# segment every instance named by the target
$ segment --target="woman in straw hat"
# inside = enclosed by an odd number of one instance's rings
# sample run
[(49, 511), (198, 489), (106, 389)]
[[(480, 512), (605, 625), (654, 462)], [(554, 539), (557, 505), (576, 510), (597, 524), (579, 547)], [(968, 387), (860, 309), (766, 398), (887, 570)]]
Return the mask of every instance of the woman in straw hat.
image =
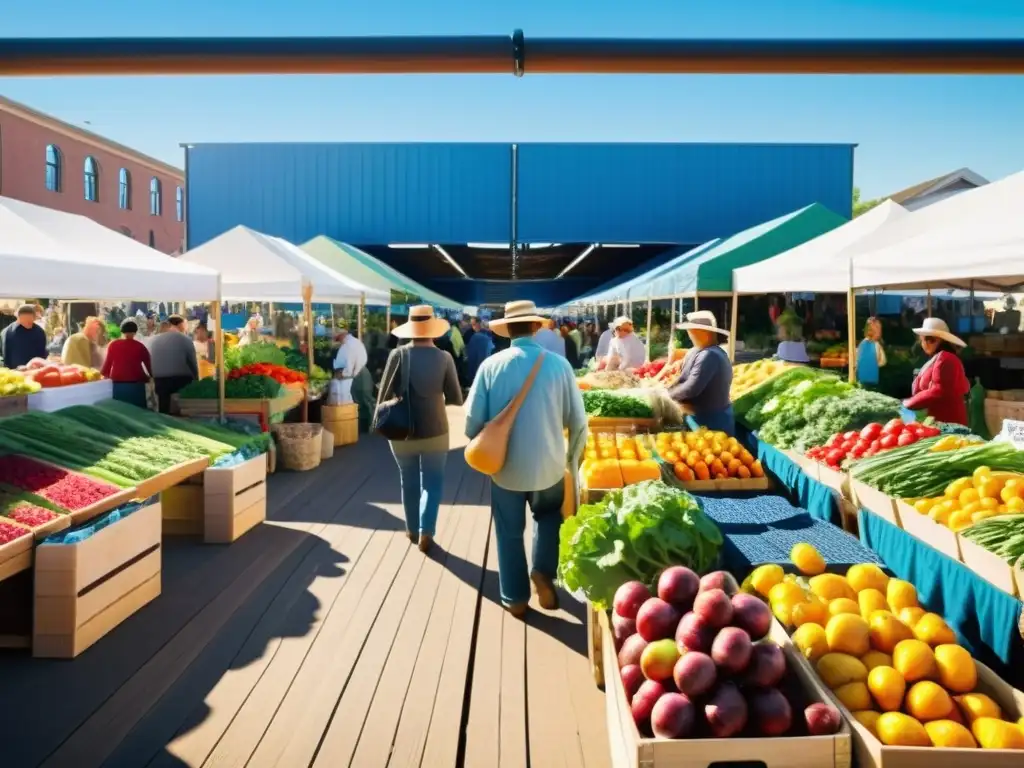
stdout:
[(678, 327), (687, 331), (694, 347), (686, 356), (679, 380), (669, 387), (669, 395), (688, 410), (696, 424), (732, 435), (735, 429), (735, 422), (730, 396), (732, 368), (728, 355), (720, 346), (720, 342), (728, 338), (729, 332), (719, 327), (713, 313), (709, 311), (698, 311), (687, 314), (686, 321)]
[[(408, 536), (425, 554), (430, 548), (434, 537), (440, 502), (443, 494), (444, 473), (449, 446), (449, 426), (445, 405), (463, 405), (462, 393), (452, 356), (434, 346), (434, 339), (442, 336), (449, 330), (449, 322), (435, 317), (431, 306), (411, 306), (407, 322), (394, 328), (391, 333), (400, 340), (410, 340), (411, 344), (401, 346), (390, 353), (385, 367), (377, 404), (396, 396), (407, 399), (411, 416), (411, 438), (403, 441), (391, 441), (390, 445), (400, 473), (402, 498)], [(408, 380), (408, 392), (400, 391), (403, 380)], [(405, 372), (401, 371), (403, 364), (409, 366)]]
[(964, 425), (968, 424), (966, 401), (970, 386), (962, 363), (957, 354), (957, 350), (966, 346), (965, 342), (951, 333), (947, 324), (939, 318), (931, 317), (925, 319), (922, 327), (914, 329), (914, 333), (919, 337), (922, 348), (929, 358), (913, 381), (912, 396), (903, 402), (904, 407), (913, 410), (926, 410), (928, 415), (939, 421)]

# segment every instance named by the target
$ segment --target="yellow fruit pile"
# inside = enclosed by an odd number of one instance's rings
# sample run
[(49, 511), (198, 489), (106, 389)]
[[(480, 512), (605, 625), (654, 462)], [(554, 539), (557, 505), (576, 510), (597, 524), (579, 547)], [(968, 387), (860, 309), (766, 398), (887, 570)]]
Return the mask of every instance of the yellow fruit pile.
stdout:
[(656, 480), (661, 478), (660, 467), (643, 438), (622, 434), (588, 434), (582, 469), (584, 487), (594, 489), (614, 489), (648, 480)]
[(986, 467), (978, 467), (971, 477), (961, 478), (951, 483), (942, 497), (908, 500), (915, 510), (930, 517), (934, 521), (955, 531), (959, 531), (990, 517), (1012, 514), (1024, 514), (1024, 475), (1008, 472), (994, 472)]
[(715, 479), (743, 479), (765, 476), (761, 464), (734, 438), (723, 432), (711, 431), (703, 427), (693, 432), (659, 433), (653, 437), (654, 447), (661, 459), (673, 466), (675, 476), (682, 482)]
[(814, 665), (822, 681), (855, 718), (887, 746), (954, 747), (1024, 750), (1024, 728), (1004, 719), (1000, 706), (987, 695), (977, 691), (977, 667), (969, 652), (957, 643), (955, 634), (942, 617), (919, 606), (915, 587), (907, 581), (888, 577), (876, 564), (851, 565), (845, 576), (825, 573), (822, 557), (809, 544), (797, 544), (790, 557), (808, 578), (784, 574), (782, 566), (772, 564), (756, 567), (744, 583), (744, 588), (767, 599), (776, 618), (793, 631), (792, 642)]
[(730, 392), (731, 399), (734, 400), (759, 386), (774, 377), (797, 365), (778, 360), (764, 359), (752, 363), (733, 365), (733, 374)]

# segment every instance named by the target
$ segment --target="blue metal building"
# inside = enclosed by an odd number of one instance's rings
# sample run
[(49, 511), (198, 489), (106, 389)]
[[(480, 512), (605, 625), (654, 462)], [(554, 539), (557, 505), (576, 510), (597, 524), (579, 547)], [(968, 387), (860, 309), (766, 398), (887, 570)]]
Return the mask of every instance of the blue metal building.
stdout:
[[(562, 302), (664, 253), (672, 246), (693, 245), (735, 232), (816, 202), (848, 217), (852, 209), (853, 144), (438, 144), (199, 144), (186, 148), (187, 244), (192, 248), (239, 224), (298, 243), (323, 233), (381, 256), (414, 279), (470, 305), (526, 297), (545, 303)], [(592, 243), (614, 244), (597, 250), (560, 279), (553, 280)], [(517, 247), (515, 282), (509, 244), (534, 244)], [(420, 248), (392, 248), (396, 244), (424, 246)]]

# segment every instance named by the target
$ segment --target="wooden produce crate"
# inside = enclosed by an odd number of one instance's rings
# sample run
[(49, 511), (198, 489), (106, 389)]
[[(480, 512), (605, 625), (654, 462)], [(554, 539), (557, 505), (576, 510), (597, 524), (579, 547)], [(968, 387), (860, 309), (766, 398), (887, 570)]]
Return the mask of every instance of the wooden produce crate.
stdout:
[(331, 432), (333, 436), (333, 443), (335, 447), (352, 444), (358, 442), (358, 406), (353, 402), (335, 406), (323, 405), (321, 409), (321, 422), (325, 430)]
[[(630, 713), (621, 679), (617, 671), (617, 658), (608, 616), (600, 612), (601, 640), (605, 677), (607, 722), (613, 766), (627, 768), (708, 768), (740, 763), (768, 768), (850, 768), (852, 752), (850, 726), (844, 721), (838, 733), (828, 736), (788, 736), (770, 738), (694, 739), (664, 740), (643, 737), (639, 732)], [(798, 676), (811, 701), (829, 701), (829, 693), (793, 646), (781, 625), (774, 621), (770, 638), (783, 648), (789, 668)], [(802, 716), (801, 712), (793, 712), (794, 719)]]
[(901, 517), (897, 509), (897, 500), (870, 486), (852, 477), (849, 482), (850, 496), (855, 505), (868, 510), (898, 527), (902, 528)]
[(661, 427), (661, 421), (655, 418), (621, 418), (589, 416), (588, 421), (588, 429), (592, 432), (635, 433), (651, 433), (659, 431)]
[(16, 538), (0, 546), (0, 581), (6, 579), (31, 567), (33, 560), (33, 550), (35, 539), (30, 528), (12, 520), (4, 519), (4, 522), (13, 526), (24, 529), (25, 535)]
[(33, 654), (38, 657), (73, 659), (161, 593), (161, 511), (159, 503), (151, 503), (74, 544), (42, 544), (37, 547), (33, 631)]
[(189, 478), (199, 475), (208, 467), (210, 462), (208, 457), (201, 457), (177, 464), (150, 478), (139, 482), (134, 494), (134, 498), (144, 499), (159, 495), (164, 491), (180, 484)]
[(929, 516), (919, 513), (908, 505), (904, 505), (901, 520), (903, 530), (954, 560), (962, 562), (958, 537), (956, 533), (950, 529), (933, 521)]
[(226, 468), (209, 468), (203, 476), (204, 505), (204, 542), (209, 543), (231, 543), (266, 519), (266, 459), (261, 455), (235, 466)]
[[(295, 408), (304, 400), (304, 388), (296, 387), (284, 387), (279, 397), (271, 399), (254, 399), (248, 398), (226, 399), (224, 405), (225, 414), (258, 416), (263, 431), (269, 431), (270, 424), (274, 418)], [(216, 398), (184, 399), (179, 398), (178, 403), (182, 416), (191, 417), (212, 418), (218, 416), (219, 412), (218, 402)]]
[[(864, 726), (855, 719), (852, 714), (832, 693), (828, 692), (829, 699), (840, 711), (852, 732), (853, 752), (858, 768), (1020, 768), (1024, 763), (1024, 753), (1018, 750), (992, 750), (973, 748), (897, 747), (884, 745)], [(1015, 723), (1024, 713), (1024, 694), (1014, 689), (983, 664), (976, 662), (978, 677), (976, 691), (988, 695), (1000, 705), (1005, 719)], [(812, 674), (811, 663), (799, 655), (800, 664)]]
[(809, 458), (804, 454), (792, 449), (784, 449), (783, 453), (794, 463), (809, 477), (815, 480), (820, 480), (820, 469), (823, 465), (819, 462), (813, 459)]
[(604, 670), (604, 661), (602, 627), (599, 612), (591, 603), (586, 602), (587, 617), (588, 657), (591, 667), (591, 671), (597, 686), (601, 688), (605, 687)]
[(826, 486), (844, 495), (849, 496), (850, 492), (850, 478), (847, 473), (839, 470), (832, 469), (832, 468), (818, 462), (818, 473), (817, 480)]
[(28, 394), (23, 395), (19, 395), (0, 397), (0, 417), (6, 417), (28, 412)]
[(1019, 594), (1015, 570), (1007, 561), (992, 552), (957, 533), (956, 537), (962, 562), (977, 575), (1010, 595), (1015, 596)]
[(162, 529), (164, 535), (202, 535), (204, 531), (204, 489), (201, 474), (186, 479), (180, 484), (162, 491), (160, 495), (162, 514)]

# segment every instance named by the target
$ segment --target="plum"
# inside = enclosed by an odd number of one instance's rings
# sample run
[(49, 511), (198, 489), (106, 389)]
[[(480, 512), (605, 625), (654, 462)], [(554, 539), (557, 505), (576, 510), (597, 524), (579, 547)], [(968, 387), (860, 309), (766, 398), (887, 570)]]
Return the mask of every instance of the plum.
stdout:
[(717, 680), (717, 668), (712, 658), (703, 652), (691, 651), (683, 654), (676, 663), (673, 672), (673, 678), (677, 688), (682, 693), (693, 698), (703, 695), (713, 688)]
[(680, 656), (674, 640), (670, 639), (663, 639), (649, 643), (642, 653), (640, 664), (644, 677), (651, 680), (664, 681), (672, 678), (675, 665)]
[(711, 734), (716, 738), (728, 738), (739, 734), (746, 726), (748, 711), (746, 702), (737, 686), (731, 682), (725, 682), (719, 686), (704, 708), (705, 717)]
[(617, 614), (613, 613), (611, 622), (612, 628), (612, 632), (616, 648), (621, 648), (625, 640), (630, 636), (636, 633), (636, 624), (635, 620), (622, 617)]
[(695, 719), (695, 709), (689, 698), (682, 694), (669, 692), (660, 697), (654, 705), (650, 716), (652, 731), (656, 737), (668, 739), (682, 738), (688, 736), (693, 728)]
[(639, 665), (634, 664), (623, 667), (620, 672), (621, 679), (627, 696), (627, 701), (631, 702), (633, 697), (645, 679)]
[(656, 703), (665, 693), (665, 689), (659, 682), (651, 680), (645, 680), (636, 691), (630, 704), (633, 718), (638, 727), (642, 728), (650, 719), (652, 711)]
[(751, 659), (753, 647), (748, 634), (743, 630), (737, 627), (726, 627), (720, 630), (713, 643), (710, 654), (717, 666), (733, 674), (740, 674), (746, 669)]
[(733, 624), (747, 631), (753, 641), (759, 640), (767, 635), (771, 627), (772, 617), (771, 611), (767, 604), (755, 596), (743, 592), (732, 596), (731, 600), (733, 608)]
[(693, 601), (699, 590), (700, 580), (696, 573), (690, 569), (683, 566), (672, 566), (663, 571), (658, 580), (657, 587), (658, 597), (671, 604), (683, 614), (692, 608)]
[(751, 719), (758, 732), (765, 736), (779, 736), (789, 731), (792, 725), (792, 712), (789, 702), (781, 692), (773, 688), (753, 690), (749, 695), (749, 710)]
[(804, 716), (808, 730), (811, 735), (830, 735), (836, 733), (840, 729), (841, 723), (840, 713), (836, 707), (830, 704), (822, 702), (816, 702), (808, 706), (804, 711)]
[(720, 589), (730, 596), (734, 595), (739, 591), (739, 587), (734, 577), (726, 571), (719, 570), (707, 574), (700, 579), (699, 591), (703, 592), (715, 589)]
[(624, 641), (618, 653), (618, 661), (620, 669), (629, 665), (639, 665), (640, 659), (647, 643), (640, 635), (632, 635)]
[(733, 617), (733, 605), (728, 595), (722, 589), (714, 588), (699, 593), (695, 599), (693, 610), (707, 625), (714, 629), (720, 629), (729, 625)]
[(651, 597), (640, 608), (636, 616), (637, 633), (649, 642), (672, 637), (675, 630), (680, 620), (680, 614), (671, 604), (657, 597)]
[(631, 581), (623, 584), (616, 590), (613, 600), (614, 613), (624, 618), (636, 619), (637, 613), (642, 604), (651, 597), (650, 591), (644, 584), (638, 581)]
[(715, 629), (706, 624), (696, 613), (691, 612), (684, 615), (677, 626), (675, 637), (680, 653), (696, 651), (704, 653), (709, 653), (716, 633)]
[(745, 677), (747, 682), (751, 685), (766, 688), (774, 688), (779, 684), (786, 672), (786, 663), (785, 654), (779, 646), (770, 642), (762, 642), (753, 646)]

